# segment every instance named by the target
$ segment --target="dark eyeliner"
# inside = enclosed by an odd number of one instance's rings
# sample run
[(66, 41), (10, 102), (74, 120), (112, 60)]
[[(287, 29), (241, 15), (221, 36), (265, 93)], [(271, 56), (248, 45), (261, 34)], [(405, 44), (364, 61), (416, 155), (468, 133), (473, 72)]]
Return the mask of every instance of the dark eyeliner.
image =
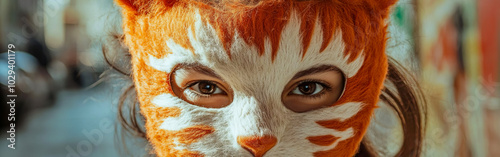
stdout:
[[(303, 80), (296, 83), (291, 87), (293, 87), (291, 91), (287, 94), (290, 95), (295, 95), (293, 94), (292, 93), (293, 89), (297, 88), (298, 86), (299, 85), (305, 83), (316, 83), (322, 86), (324, 90), (328, 91), (332, 91), (333, 90), (329, 83), (324, 82), (324, 81), (312, 79), (305, 79), (307, 80)], [(312, 96), (317, 96), (322, 94), (320, 93), (324, 93), (324, 91), (322, 91), (319, 93)], [(309, 96), (305, 96), (306, 97), (311, 97), (311, 95), (307, 95)], [(302, 95), (300, 96), (304, 96), (305, 95)]]
[[(215, 85), (218, 89), (222, 90), (223, 93), (220, 94), (227, 94), (227, 93), (222, 86), (218, 84), (218, 83), (214, 81), (204, 80), (194, 80), (196, 81), (192, 81), (188, 83), (186, 83), (186, 87), (183, 87), (182, 89), (183, 91), (189, 88), (190, 88), (195, 85), (203, 82), (207, 82)], [(210, 94), (210, 95), (199, 93), (198, 92), (193, 90), (192, 92), (200, 96), (207, 97), (209, 97), (213, 95), (221, 95), (219, 94)]]
[(186, 87), (183, 87), (183, 91), (184, 90), (193, 86), (198, 83), (205, 82), (206, 82), (217, 85), (218, 88), (218, 84), (216, 82), (207, 80), (195, 80), (193, 81), (192, 81), (188, 83), (186, 83)]
[(330, 84), (324, 81), (311, 79), (305, 79), (307, 80), (303, 80), (297, 83), (296, 83), (295, 87), (303, 83), (317, 83), (321, 85), (322, 85), (323, 88), (329, 90), (331, 90), (332, 86), (331, 88)]

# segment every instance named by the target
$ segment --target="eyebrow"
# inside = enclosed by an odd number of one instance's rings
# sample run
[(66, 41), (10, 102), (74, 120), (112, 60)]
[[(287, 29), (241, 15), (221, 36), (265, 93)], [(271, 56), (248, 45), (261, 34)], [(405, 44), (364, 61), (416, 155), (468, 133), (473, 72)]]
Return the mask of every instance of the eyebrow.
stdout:
[(292, 80), (308, 75), (324, 72), (329, 71), (335, 71), (339, 72), (343, 74), (340, 69), (334, 66), (330, 65), (321, 65), (316, 67), (315, 67), (304, 70), (297, 73), (292, 79)]
[(222, 80), (222, 78), (211, 69), (205, 66), (198, 64), (182, 64), (184, 65), (180, 65), (179, 69), (188, 69), (193, 70), (200, 73)]

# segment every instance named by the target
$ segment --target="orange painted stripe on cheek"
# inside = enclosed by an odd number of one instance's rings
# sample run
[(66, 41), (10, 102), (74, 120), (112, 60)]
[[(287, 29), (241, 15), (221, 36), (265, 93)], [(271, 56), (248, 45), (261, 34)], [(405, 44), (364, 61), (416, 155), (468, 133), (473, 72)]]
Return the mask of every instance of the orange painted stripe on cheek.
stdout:
[(214, 132), (215, 130), (214, 128), (207, 126), (194, 126), (178, 131), (169, 131), (165, 130), (157, 129), (148, 130), (148, 136), (155, 148), (158, 154), (165, 154), (159, 156), (173, 156), (171, 155), (180, 156), (205, 156), (198, 152), (186, 150), (185, 149), (181, 150), (174, 149), (177, 145), (173, 142), (177, 139), (179, 143), (187, 144), (188, 145), (198, 141), (201, 138), (205, 136)]
[(175, 134), (176, 137), (179, 137), (179, 141), (180, 143), (189, 144), (196, 142), (196, 141), (205, 136), (214, 132), (215, 132), (215, 129), (213, 127), (204, 125), (200, 125), (198, 126), (193, 126), (182, 130)]
[(180, 151), (177, 155), (181, 157), (203, 157), (205, 156), (197, 152), (187, 151), (189, 150), (182, 150), (184, 151)]
[(325, 151), (320, 151), (313, 153), (313, 156), (316, 157), (333, 157), (331, 156), (340, 157), (349, 157), (354, 156), (358, 148), (359, 142), (356, 140), (352, 139), (348, 139), (338, 143), (338, 144), (334, 149)]
[(156, 107), (158, 108), (144, 109), (145, 114), (144, 114), (148, 120), (152, 120), (155, 122), (154, 127), (157, 128), (163, 123), (163, 119), (170, 117), (178, 117), (181, 113), (181, 109), (177, 108), (166, 108)]
[(328, 146), (332, 145), (335, 141), (339, 139), (339, 137), (336, 137), (332, 135), (326, 135), (324, 136), (319, 136), (307, 137), (307, 138), (311, 143), (321, 146)]
[[(350, 138), (346, 140), (340, 142), (336, 147), (331, 150), (315, 152), (314, 155), (315, 157), (338, 156), (353, 156), (356, 152), (364, 134), (365, 134), (367, 128), (370, 122), (371, 115), (373, 114), (374, 106), (366, 106), (359, 111), (356, 115), (348, 119), (343, 121), (337, 120), (331, 120), (317, 121), (316, 123), (326, 128), (335, 129), (335, 130), (344, 131), (350, 128), (354, 128), (354, 135)], [(313, 141), (316, 142), (321, 142), (319, 141)]]
[(207, 135), (212, 134), (216, 130), (212, 127), (203, 125), (193, 126), (183, 129), (179, 131), (171, 131), (160, 129), (160, 127), (163, 122), (165, 118), (172, 117), (177, 117), (181, 114), (182, 110), (176, 107), (172, 108), (156, 107), (152, 104), (148, 107), (143, 107), (143, 115), (147, 118), (146, 125), (147, 135), (149, 140), (155, 147), (156, 152), (160, 156), (204, 156), (198, 152), (191, 151), (187, 150), (180, 150), (174, 149), (176, 145), (174, 141), (185, 144), (191, 144), (196, 142), (200, 139)]

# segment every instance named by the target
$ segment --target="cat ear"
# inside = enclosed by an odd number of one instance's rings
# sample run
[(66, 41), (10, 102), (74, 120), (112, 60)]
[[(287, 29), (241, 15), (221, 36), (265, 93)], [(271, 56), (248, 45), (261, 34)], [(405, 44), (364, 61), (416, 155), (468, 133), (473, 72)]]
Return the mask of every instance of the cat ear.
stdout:
[(337, 0), (345, 4), (358, 5), (366, 6), (372, 9), (377, 12), (387, 13), (391, 7), (392, 6), (396, 4), (398, 0)]
[(390, 7), (396, 4), (398, 0), (365, 0), (369, 3), (371, 3), (374, 7), (374, 8), (379, 10), (380, 11), (387, 11), (391, 8)]
[(124, 12), (128, 13), (141, 14), (147, 14), (150, 10), (155, 9), (167, 9), (173, 6), (178, 0), (115, 0), (116, 4), (122, 8)]

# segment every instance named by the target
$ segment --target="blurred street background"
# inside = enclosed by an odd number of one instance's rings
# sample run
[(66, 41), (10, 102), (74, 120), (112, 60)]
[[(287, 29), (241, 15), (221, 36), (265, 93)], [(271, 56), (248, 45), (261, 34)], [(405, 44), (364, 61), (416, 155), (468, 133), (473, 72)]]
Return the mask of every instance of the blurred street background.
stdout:
[[(9, 113), (9, 105), (1, 105), (0, 114), (0, 156), (27, 157), (69, 157), (92, 156), (104, 157), (121, 156), (143, 156), (148, 153), (143, 140), (132, 140), (127, 142), (129, 153), (124, 155), (121, 141), (116, 141), (122, 134), (114, 128), (120, 124), (117, 120), (117, 106), (119, 97), (131, 82), (128, 77), (110, 69), (103, 56), (103, 45), (119, 45), (111, 39), (121, 31), (119, 10), (111, 0), (0, 0), (0, 77), (2, 102), (7, 102), (7, 44), (13, 44), (16, 48), (16, 91), (18, 96), (16, 104), (16, 150), (8, 148), (8, 135), (4, 132), (9, 129), (6, 117)], [(391, 30), (398, 30), (398, 34), (393, 36), (395, 40), (389, 40), (388, 50), (394, 47), (405, 45), (405, 52), (389, 52), (398, 60), (408, 66), (421, 82), (423, 90), (429, 99), (428, 118), (424, 156), (500, 157), (500, 8), (500, 0), (401, 0), (394, 9), (391, 19)], [(107, 57), (122, 63), (127, 61), (123, 54), (110, 51)]]

